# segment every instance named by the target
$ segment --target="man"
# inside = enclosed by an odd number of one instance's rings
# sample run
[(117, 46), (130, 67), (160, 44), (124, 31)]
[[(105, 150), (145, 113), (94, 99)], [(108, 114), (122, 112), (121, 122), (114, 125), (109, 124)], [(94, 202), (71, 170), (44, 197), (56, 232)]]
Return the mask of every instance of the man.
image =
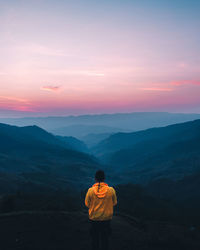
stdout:
[(92, 240), (92, 248), (96, 250), (100, 249), (100, 244), (102, 249), (108, 250), (109, 246), (109, 237), (111, 233), (111, 228), (110, 224), (113, 214), (113, 206), (117, 205), (117, 200), (116, 193), (113, 187), (109, 187), (104, 181), (105, 177), (104, 171), (98, 170), (95, 175), (95, 179), (96, 183), (90, 188), (89, 188), (85, 198), (85, 204), (89, 209), (89, 218), (91, 225), (90, 232)]

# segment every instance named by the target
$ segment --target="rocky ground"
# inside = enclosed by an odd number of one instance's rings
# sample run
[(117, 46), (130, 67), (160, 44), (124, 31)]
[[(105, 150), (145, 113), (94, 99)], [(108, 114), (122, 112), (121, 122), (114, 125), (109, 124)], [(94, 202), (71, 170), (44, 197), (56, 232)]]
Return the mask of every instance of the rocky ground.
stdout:
[[(0, 249), (3, 250), (90, 250), (90, 244), (89, 225), (87, 215), (84, 211), (79, 213), (75, 212), (20, 212), (4, 214), (0, 214)], [(122, 215), (118, 215), (113, 217), (112, 226), (113, 231), (111, 238), (111, 246), (110, 250), (165, 250), (200, 250), (200, 231), (196, 228), (189, 228), (168, 223), (156, 222), (142, 222), (130, 217)]]

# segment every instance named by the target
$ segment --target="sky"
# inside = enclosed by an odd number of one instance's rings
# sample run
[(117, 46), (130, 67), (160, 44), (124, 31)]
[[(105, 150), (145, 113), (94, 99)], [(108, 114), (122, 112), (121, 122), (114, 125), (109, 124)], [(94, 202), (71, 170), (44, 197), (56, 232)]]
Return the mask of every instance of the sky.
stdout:
[(75, 115), (84, 114), (126, 112), (159, 111), (193, 113), (200, 113), (200, 14), (200, 0), (103, 0), (99, 1), (91, 0), (0, 0), (0, 117), (17, 116)]

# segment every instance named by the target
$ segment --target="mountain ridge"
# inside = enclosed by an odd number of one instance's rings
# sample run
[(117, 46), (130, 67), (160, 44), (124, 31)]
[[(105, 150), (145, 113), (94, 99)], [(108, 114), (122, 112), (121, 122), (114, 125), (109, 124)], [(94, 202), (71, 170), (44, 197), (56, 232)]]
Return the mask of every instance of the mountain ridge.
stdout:
[[(161, 128), (154, 128), (142, 131), (131, 133), (123, 133), (112, 135), (107, 139), (100, 143), (97, 147), (93, 148), (94, 153), (103, 163), (107, 165), (107, 168), (121, 175), (121, 179), (126, 181), (130, 181), (132, 176), (132, 181), (146, 180), (150, 180), (152, 177), (157, 178), (164, 176), (171, 178), (181, 178), (186, 174), (198, 171), (199, 167), (198, 165), (200, 149), (200, 120), (196, 120), (194, 121), (172, 125)], [(189, 163), (187, 168), (185, 162)]]
[[(20, 185), (26, 183), (26, 181), (33, 182), (34, 185), (38, 183), (48, 186), (48, 181), (50, 182), (54, 179), (57, 186), (63, 188), (73, 182), (80, 181), (80, 188), (84, 185), (90, 184), (90, 175), (99, 165), (99, 164), (96, 158), (88, 154), (69, 148), (69, 144), (55, 137), (55, 136), (36, 126), (20, 127), (4, 124), (0, 124), (0, 138), (1, 142), (0, 147), (0, 172), (8, 175), (4, 175), (5, 180), (13, 180)], [(64, 179), (69, 180), (66, 184)], [(7, 181), (8, 187), (9, 190), (9, 181)], [(63, 178), (62, 182), (58, 181)]]

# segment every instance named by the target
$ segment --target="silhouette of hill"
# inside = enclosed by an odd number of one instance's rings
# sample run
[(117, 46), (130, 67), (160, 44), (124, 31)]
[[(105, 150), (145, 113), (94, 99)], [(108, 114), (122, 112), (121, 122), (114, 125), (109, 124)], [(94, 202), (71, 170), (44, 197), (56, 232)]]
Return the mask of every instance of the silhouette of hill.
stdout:
[(152, 179), (166, 177), (164, 178), (180, 179), (185, 176), (199, 171), (199, 163), (200, 159), (199, 155), (200, 151), (200, 120), (195, 120), (195, 121), (179, 124), (171, 125), (166, 127), (156, 128), (146, 130), (132, 133), (120, 133), (112, 135), (107, 139), (101, 142), (95, 147), (93, 148), (93, 152), (105, 163), (109, 165), (112, 171), (116, 171), (122, 174), (122, 178), (125, 183), (131, 180), (135, 182), (146, 182)]
[(77, 139), (77, 138), (70, 136), (57, 136), (55, 137), (65, 143), (65, 147), (69, 149), (85, 153), (89, 153), (89, 150), (86, 144), (82, 141)]
[[(87, 154), (70, 149), (70, 144), (57, 138), (44, 130), (36, 126), (22, 127), (11, 126), (4, 124), (0, 124), (0, 172), (5, 182), (7, 179), (7, 188), (17, 186), (24, 185), (27, 181), (31, 183), (35, 186), (45, 186), (55, 188), (73, 185), (73, 182), (80, 181), (80, 187), (88, 182), (90, 184), (90, 177), (86, 178), (86, 183), (82, 180), (83, 176), (90, 176), (89, 173), (93, 173), (98, 165), (97, 160), (93, 157)], [(14, 181), (9, 185), (10, 180)]]

